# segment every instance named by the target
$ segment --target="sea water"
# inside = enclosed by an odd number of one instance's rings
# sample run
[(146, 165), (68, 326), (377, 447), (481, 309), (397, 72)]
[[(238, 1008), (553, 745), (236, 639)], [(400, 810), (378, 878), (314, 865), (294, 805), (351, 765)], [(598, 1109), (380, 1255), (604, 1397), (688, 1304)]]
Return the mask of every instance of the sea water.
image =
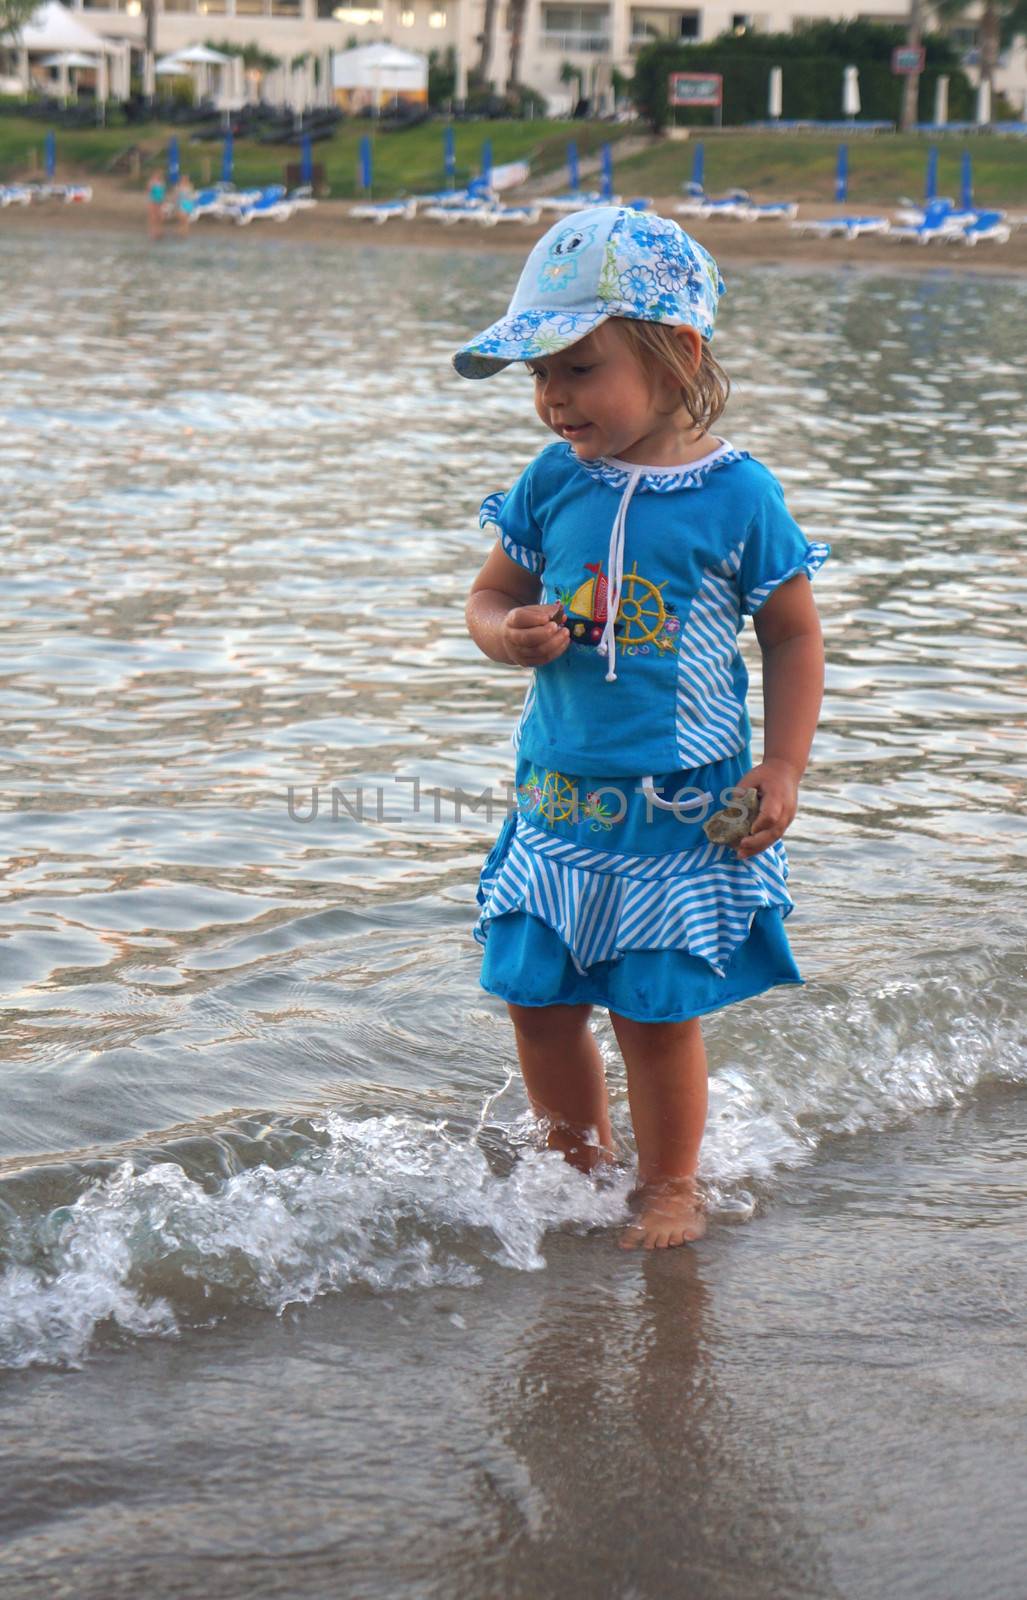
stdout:
[[(1023, 283), (991, 277), (729, 270), (716, 348), (736, 387), (721, 433), (774, 467), (801, 526), (833, 547), (814, 583), (829, 655), (823, 716), (789, 840), (792, 946), (806, 981), (705, 1018), (712, 1103), (702, 1162), (714, 1218), (702, 1244), (656, 1258), (616, 1251), (633, 1155), (623, 1072), (605, 1016), (597, 1019), (623, 1169), (597, 1186), (542, 1149), (518, 1078), (505, 1010), (477, 986), (475, 875), (502, 819), (523, 676), (483, 659), (465, 634), (462, 601), (488, 547), (475, 513), (545, 442), (520, 371), (472, 387), (449, 370), (451, 349), (505, 307), (513, 257), (229, 240), (211, 231), (155, 249), (85, 232), (0, 237), (1, 702), (4, 720), (0, 980), (5, 1008), (0, 1075), (0, 1575), (4, 1595), (621, 1595), (1013, 1596), (1021, 1441), (1008, 1420), (1025, 1387), (1009, 1370), (1025, 1286), (1024, 753), (1024, 366), (1009, 337), (1027, 309)], [(750, 630), (746, 645), (759, 750), (759, 654)], [(956, 1515), (972, 1500), (981, 1541), (968, 1547)]]

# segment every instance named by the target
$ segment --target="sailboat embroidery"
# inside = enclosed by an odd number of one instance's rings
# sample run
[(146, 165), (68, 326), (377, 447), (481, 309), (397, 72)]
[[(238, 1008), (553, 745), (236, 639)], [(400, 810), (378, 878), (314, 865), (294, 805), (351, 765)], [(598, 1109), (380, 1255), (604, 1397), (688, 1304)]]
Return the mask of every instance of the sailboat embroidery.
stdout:
[[(680, 641), (680, 622), (674, 605), (662, 595), (667, 582), (657, 585), (637, 572), (637, 561), (623, 579), (616, 628), (617, 647), (628, 655), (670, 652), (676, 650)], [(594, 647), (601, 640), (608, 615), (609, 581), (600, 563), (585, 563), (585, 570), (591, 575), (573, 591), (558, 591), (566, 610), (566, 623), (573, 643)]]

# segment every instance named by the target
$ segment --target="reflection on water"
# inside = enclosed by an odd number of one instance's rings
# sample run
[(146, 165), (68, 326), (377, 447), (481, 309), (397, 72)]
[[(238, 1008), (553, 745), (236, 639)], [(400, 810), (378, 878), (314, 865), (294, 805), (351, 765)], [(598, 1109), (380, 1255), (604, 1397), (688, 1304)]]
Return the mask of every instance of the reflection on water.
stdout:
[[(455, 1231), (470, 1284), (521, 1229), (510, 1263), (537, 1267), (547, 1228), (608, 1224), (621, 1201), (565, 1186), (520, 1190), (532, 1139), (515, 1082), (479, 1128), (479, 1108), (502, 1083), (513, 1052), (503, 1010), (477, 987), (478, 952), (470, 938), (477, 867), (499, 821), (453, 805), (455, 791), (502, 793), (522, 678), (482, 659), (464, 633), (463, 597), (487, 549), (475, 518), (483, 494), (506, 485), (544, 439), (519, 372), (471, 387), (448, 369), (451, 348), (504, 307), (515, 267), (509, 257), (416, 258), (392, 249), (239, 248), (215, 238), (157, 257), (133, 241), (91, 241), (86, 271), (43, 236), (0, 240), (7, 296), (0, 307), (2, 522), (6, 545), (0, 692), (6, 726), (0, 976), (6, 1000), (0, 1190), (20, 1307), (4, 1328), (5, 1360), (81, 1353), (104, 1318), (182, 1317), (180, 1258), (160, 1241), (167, 1202), (184, 1225), (190, 1271), (240, 1300), (269, 1237), (252, 1221), (253, 1183), (293, 1247), (260, 1303), (272, 1306), (418, 1261), (424, 1282), (451, 1281), (442, 1239)], [(716, 343), (736, 386), (725, 433), (776, 468), (800, 523), (834, 548), (815, 584), (830, 656), (825, 711), (789, 844), (797, 909), (788, 926), (807, 984), (707, 1019), (714, 1080), (705, 1168), (726, 1210), (748, 1214), (783, 1167), (807, 1161), (827, 1134), (884, 1126), (916, 1108), (952, 1103), (984, 1080), (1021, 1078), (1023, 761), (1025, 575), (1022, 502), (1024, 367), (1008, 341), (1027, 300), (1023, 285), (992, 279), (774, 273), (734, 273)], [(383, 812), (300, 820), (313, 787), (384, 795)], [(322, 1256), (318, 1232), (296, 1220), (308, 1204), (344, 1214), (367, 1248)], [(623, 1082), (603, 1023), (623, 1152), (631, 1155)], [(71, 1293), (62, 1274), (85, 1241), (102, 1239)], [(754, 715), (760, 708), (758, 655), (748, 635)], [(437, 1163), (439, 1118), (456, 1152)], [(83, 1210), (73, 1205), (90, 1176), (101, 1184)], [(398, 1211), (408, 1219), (398, 1241), (384, 1224)], [(332, 1113), (369, 1125), (342, 1135)], [(412, 779), (440, 797), (414, 805)], [(436, 1161), (430, 1193), (414, 1173)]]

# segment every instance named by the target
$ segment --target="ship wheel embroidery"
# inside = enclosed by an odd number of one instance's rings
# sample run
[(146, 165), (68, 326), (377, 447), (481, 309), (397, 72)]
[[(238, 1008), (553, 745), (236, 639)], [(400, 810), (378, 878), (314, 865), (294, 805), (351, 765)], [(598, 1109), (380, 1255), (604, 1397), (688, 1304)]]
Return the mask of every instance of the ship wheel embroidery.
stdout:
[(518, 786), (519, 808), (525, 815), (536, 817), (551, 826), (558, 821), (578, 822), (579, 816), (589, 822), (592, 832), (610, 831), (616, 819), (612, 818), (611, 809), (598, 791), (588, 791), (584, 804), (579, 806), (574, 782), (561, 772), (546, 770), (541, 776), (532, 768), (524, 784)]
[[(651, 646), (661, 653), (677, 649), (680, 626), (673, 604), (664, 600), (662, 592), (667, 582), (657, 585), (637, 572), (637, 561), (623, 578), (615, 632), (618, 644), (628, 654), (649, 654)], [(593, 575), (572, 592), (560, 594), (567, 612), (566, 622), (572, 641), (587, 646), (594, 646), (600, 641), (608, 615), (609, 582), (600, 563), (585, 563), (585, 570)]]

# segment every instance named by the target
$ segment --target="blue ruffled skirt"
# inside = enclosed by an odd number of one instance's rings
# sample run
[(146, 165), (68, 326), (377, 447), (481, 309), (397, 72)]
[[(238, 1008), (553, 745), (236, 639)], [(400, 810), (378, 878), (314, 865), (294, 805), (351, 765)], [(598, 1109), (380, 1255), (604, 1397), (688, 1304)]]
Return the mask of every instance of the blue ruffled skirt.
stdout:
[(653, 777), (656, 796), (677, 803), (675, 812), (657, 807), (641, 792), (640, 779), (552, 772), (520, 756), (516, 769), (517, 809), (507, 818), (482, 868), (477, 894), (481, 911), (473, 935), (484, 948), (480, 984), (489, 993), (520, 1005), (594, 1004), (639, 1021), (682, 1021), (785, 984), (803, 984), (782, 923), (794, 907), (786, 886), (789, 865), (782, 841), (745, 862), (730, 848), (707, 842), (701, 824), (726, 803), (721, 794), (753, 766), (749, 747), (698, 769)]

